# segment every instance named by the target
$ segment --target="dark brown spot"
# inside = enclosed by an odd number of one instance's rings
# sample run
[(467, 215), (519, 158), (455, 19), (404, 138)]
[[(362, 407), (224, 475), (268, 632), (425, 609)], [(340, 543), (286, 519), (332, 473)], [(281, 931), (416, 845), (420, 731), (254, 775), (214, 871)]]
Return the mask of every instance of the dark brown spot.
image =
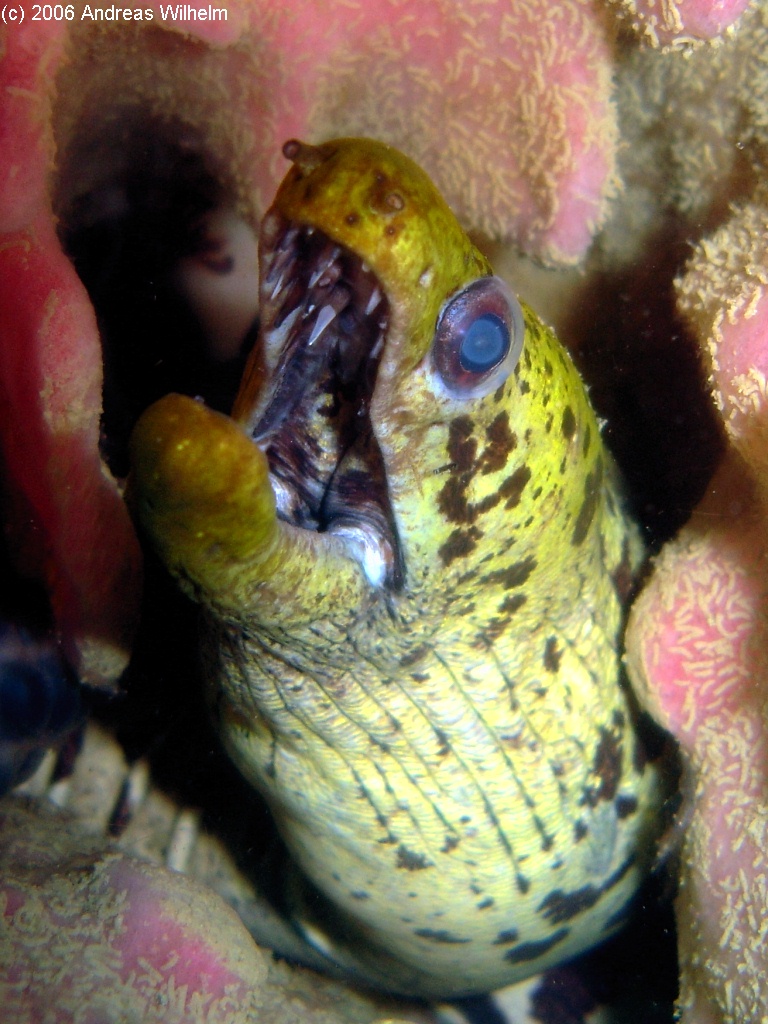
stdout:
[(471, 940), (467, 938), (458, 937), (446, 930), (435, 930), (427, 928), (415, 929), (413, 933), (419, 937), (438, 943), (453, 944), (462, 944), (469, 943)]
[(446, 756), (451, 750), (451, 745), (448, 736), (442, 729), (435, 727), (434, 732), (439, 744), (437, 754), (441, 757)]
[(479, 910), (484, 910), (489, 908), (494, 905), (495, 902), (493, 898), (487, 897), (477, 904), (476, 907)]
[(638, 807), (638, 801), (634, 796), (628, 795), (619, 795), (616, 799), (615, 803), (617, 818), (624, 819), (630, 816), (636, 812)]
[(460, 523), (468, 523), (472, 521), (473, 515), (467, 500), (466, 492), (469, 482), (468, 473), (460, 476), (451, 476), (443, 486), (438, 496), (438, 508), (449, 522)]
[(351, 212), (345, 216), (346, 225), (352, 226), (357, 223), (359, 219), (359, 215), (355, 212)]
[(574, 826), (574, 842), (579, 843), (588, 833), (588, 827), (585, 822), (581, 820), (577, 820)]
[(441, 852), (448, 853), (454, 850), (460, 844), (460, 839), (454, 835), (447, 835), (441, 848)]
[(469, 416), (458, 416), (449, 423), (449, 436), (447, 448), (454, 469), (459, 472), (470, 471), (474, 466), (475, 457), (477, 448), (477, 442), (472, 436), (474, 424)]
[(591, 442), (591, 429), (589, 423), (585, 427), (583, 441), (582, 451), (584, 456), (587, 456), (590, 448)]
[(535, 942), (524, 943), (508, 951), (504, 955), (505, 960), (512, 963), (518, 963), (536, 960), (548, 952), (567, 937), (571, 933), (569, 928), (565, 927), (560, 929), (548, 938)]
[(531, 471), (527, 465), (521, 465), (514, 472), (501, 483), (498, 493), (505, 499), (505, 508), (509, 510), (515, 507), (519, 504), (523, 492), (531, 477)]
[(537, 564), (535, 558), (531, 556), (504, 569), (495, 570), (483, 576), (483, 581), (489, 584), (500, 584), (503, 588), (508, 590), (521, 586), (527, 581)]
[(526, 603), (528, 597), (524, 594), (515, 594), (513, 595), (507, 595), (499, 605), (497, 610), (502, 614), (511, 615)]
[(585, 483), (584, 498), (576, 520), (571, 540), (572, 546), (579, 546), (586, 537), (598, 506), (601, 491), (602, 477), (602, 464), (598, 463), (594, 470), (588, 474)]
[(570, 406), (566, 406), (562, 416), (561, 427), (562, 435), (566, 440), (570, 440), (573, 438), (576, 428), (576, 422), (573, 410)]
[(510, 616), (501, 618), (493, 617), (486, 623), (482, 633), (484, 640), (490, 643), (495, 642), (506, 630), (510, 623)]
[(483, 474), (496, 472), (504, 468), (508, 460), (509, 455), (517, 445), (517, 436), (509, 429), (509, 418), (507, 412), (500, 412), (486, 429), (487, 443), (478, 460), (478, 467)]
[(621, 603), (624, 604), (628, 601), (632, 593), (634, 580), (633, 579), (628, 539), (624, 538), (622, 549), (622, 557), (620, 562), (612, 574), (612, 579), (618, 596)]
[(492, 945), (508, 945), (517, 941), (519, 934), (518, 929), (511, 928), (499, 932), (493, 941)]
[(388, 224), (385, 230), (385, 234), (391, 237), (397, 234), (397, 227), (393, 224)]
[(399, 663), (401, 667), (408, 667), (423, 659), (429, 652), (429, 648), (424, 644), (418, 644), (401, 656)]
[(478, 516), (484, 514), (494, 508), (500, 502), (502, 495), (498, 493), (487, 495), (478, 503), (468, 505), (468, 510), (471, 516), (472, 522)]
[(594, 806), (600, 801), (612, 801), (616, 795), (622, 772), (622, 753), (620, 740), (611, 732), (605, 729), (600, 729), (601, 736), (595, 756), (592, 768), (593, 773), (600, 779), (599, 787), (590, 786), (585, 789), (585, 798), (589, 806)]
[(551, 635), (545, 643), (544, 658), (544, 665), (547, 670), (552, 673), (556, 673), (559, 669), (562, 653), (557, 647), (557, 638)]
[(408, 849), (405, 845), (401, 844), (397, 850), (397, 868), (412, 871), (424, 870), (434, 866), (423, 854), (417, 853)]
[(478, 539), (483, 535), (476, 527), (472, 526), (465, 530), (454, 530), (444, 544), (438, 549), (438, 553), (444, 565), (450, 565), (455, 559), (465, 557), (475, 549)]
[(354, 899), (359, 900), (366, 900), (371, 898), (369, 893), (362, 890), (350, 892), (350, 896)]
[(559, 924), (569, 920), (595, 905), (601, 895), (601, 889), (590, 884), (582, 888), (569, 893), (558, 890), (551, 892), (542, 902), (537, 909), (540, 914), (552, 924)]

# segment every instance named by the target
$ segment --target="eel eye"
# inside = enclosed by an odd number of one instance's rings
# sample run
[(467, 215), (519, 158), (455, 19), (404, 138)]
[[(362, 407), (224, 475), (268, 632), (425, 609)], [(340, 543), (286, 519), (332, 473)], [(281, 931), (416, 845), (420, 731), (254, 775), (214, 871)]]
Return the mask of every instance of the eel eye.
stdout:
[(483, 397), (498, 387), (515, 368), (521, 354), (525, 329), (522, 311), (510, 288), (499, 277), (479, 278), (448, 299), (439, 314), (432, 351), (433, 364), (445, 388), (455, 397)]

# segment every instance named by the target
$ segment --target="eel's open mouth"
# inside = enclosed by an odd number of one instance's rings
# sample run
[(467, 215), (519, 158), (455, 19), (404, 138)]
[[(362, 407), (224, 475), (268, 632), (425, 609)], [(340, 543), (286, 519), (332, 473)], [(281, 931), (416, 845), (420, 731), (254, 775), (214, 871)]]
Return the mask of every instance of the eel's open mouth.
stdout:
[(293, 224), (272, 210), (262, 224), (260, 302), (262, 356), (266, 367), (266, 382), (251, 418), (253, 436), (268, 458), (280, 517), (298, 527), (341, 535), (373, 584), (397, 587), (402, 581), (401, 556), (388, 491), (385, 467), (368, 412), (389, 322), (389, 304), (376, 277), (354, 252), (337, 244), (313, 227)]

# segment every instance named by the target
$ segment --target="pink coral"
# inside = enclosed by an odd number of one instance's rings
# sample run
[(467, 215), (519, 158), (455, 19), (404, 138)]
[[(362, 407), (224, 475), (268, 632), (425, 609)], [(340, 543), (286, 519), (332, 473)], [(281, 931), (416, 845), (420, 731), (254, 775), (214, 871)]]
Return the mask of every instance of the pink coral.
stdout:
[(94, 315), (83, 287), (57, 241), (46, 187), (52, 150), (48, 103), (52, 71), (63, 48), (60, 31), (29, 24), (7, 37), (7, 49), (0, 68), (0, 84), (4, 101), (0, 114), (0, 178), (5, 184), (0, 211), (0, 381), (0, 430), (5, 471), (10, 482), (10, 542), (23, 569), (42, 578), (48, 584), (53, 610), (69, 656), (83, 679), (96, 685), (115, 679), (125, 666), (138, 610), (140, 571), (138, 546), (116, 487), (98, 458), (101, 369), (100, 349)]
[(191, 1024), (203, 1020), (212, 1024), (255, 1020), (268, 970), (264, 959), (234, 912), (221, 899), (188, 878), (103, 848), (92, 838), (78, 833), (70, 820), (49, 810), (36, 819), (20, 805), (6, 804), (0, 822), (3, 834), (0, 855), (3, 882), (0, 890), (0, 997), (4, 1018), (21, 1024), (141, 1020), (158, 1024)]
[(651, 582), (633, 609), (627, 641), (630, 670), (642, 701), (679, 740), (688, 763), (693, 788), (692, 817), (683, 845), (681, 891), (677, 902), (681, 968), (681, 1005), (684, 1024), (758, 1024), (768, 1003), (768, 962), (764, 941), (764, 923), (768, 908), (768, 737), (765, 714), (768, 703), (768, 585), (765, 568), (768, 551), (768, 301), (768, 211), (761, 188), (716, 233), (701, 243), (677, 286), (681, 307), (696, 331), (709, 367), (714, 398), (733, 446), (708, 495), (678, 538), (663, 550)]

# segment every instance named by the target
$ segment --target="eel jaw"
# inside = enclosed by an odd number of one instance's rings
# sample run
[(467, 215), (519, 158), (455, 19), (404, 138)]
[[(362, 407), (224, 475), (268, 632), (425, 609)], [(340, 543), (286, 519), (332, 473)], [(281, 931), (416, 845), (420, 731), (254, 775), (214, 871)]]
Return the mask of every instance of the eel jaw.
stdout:
[(263, 220), (260, 247), (260, 336), (235, 409), (235, 417), (245, 423), (254, 441), (267, 457), (279, 518), (299, 528), (337, 535), (373, 585), (398, 590), (403, 582), (402, 556), (389, 495), (385, 465), (370, 418), (370, 404), (390, 321), (389, 301), (376, 277), (357, 254), (335, 242), (314, 226), (292, 223), (273, 208)]

